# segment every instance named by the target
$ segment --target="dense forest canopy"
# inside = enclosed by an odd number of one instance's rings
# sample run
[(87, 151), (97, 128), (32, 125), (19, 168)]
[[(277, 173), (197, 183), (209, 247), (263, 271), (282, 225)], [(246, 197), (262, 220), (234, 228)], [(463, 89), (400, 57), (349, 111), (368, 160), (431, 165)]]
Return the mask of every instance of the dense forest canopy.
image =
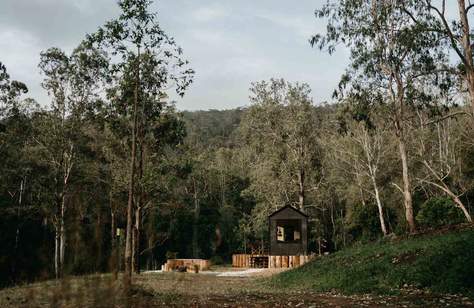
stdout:
[[(268, 248), (268, 214), (286, 205), (294, 206), (309, 215), (309, 250), (316, 253), (330, 252), (362, 242), (450, 224), (472, 221), (474, 194), (474, 139), (472, 108), (474, 100), (474, 67), (471, 47), (472, 29), (465, 27), (469, 6), (452, 25), (431, 1), (376, 1), (347, 0), (326, 5), (315, 13), (328, 22), (327, 32), (313, 37), (313, 46), (330, 51), (344, 43), (351, 51), (351, 63), (343, 77), (332, 104), (313, 102), (310, 86), (302, 81), (288, 81), (276, 78), (253, 83), (250, 87), (248, 107), (230, 110), (178, 111), (168, 97), (170, 90), (184, 96), (195, 74), (178, 44), (160, 28), (157, 15), (149, 11), (150, 0), (121, 0), (121, 15), (89, 35), (69, 54), (55, 46), (41, 53), (39, 66), (50, 101), (39, 104), (27, 96), (27, 85), (9, 78), (7, 63), (0, 63), (0, 231), (0, 285), (72, 274), (125, 270), (128, 275), (143, 269), (157, 269), (169, 257), (209, 258), (216, 263), (228, 261), (234, 252), (265, 252)], [(452, 49), (458, 56), (453, 64)]]

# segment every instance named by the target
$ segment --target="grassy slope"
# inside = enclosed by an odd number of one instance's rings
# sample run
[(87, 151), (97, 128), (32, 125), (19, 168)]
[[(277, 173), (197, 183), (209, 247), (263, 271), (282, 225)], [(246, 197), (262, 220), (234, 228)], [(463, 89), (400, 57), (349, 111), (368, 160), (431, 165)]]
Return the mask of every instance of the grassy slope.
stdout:
[(474, 298), (474, 228), (466, 227), (462, 229), (439, 235), (421, 235), (397, 242), (380, 242), (344, 250), (318, 259), (294, 270), (285, 272), (272, 278), (269, 283), (275, 287), (280, 286), (287, 288), (309, 289), (319, 292), (325, 292), (335, 290), (346, 294), (363, 293), (396, 294), (401, 288), (419, 288), (428, 289), (437, 293), (460, 293)]

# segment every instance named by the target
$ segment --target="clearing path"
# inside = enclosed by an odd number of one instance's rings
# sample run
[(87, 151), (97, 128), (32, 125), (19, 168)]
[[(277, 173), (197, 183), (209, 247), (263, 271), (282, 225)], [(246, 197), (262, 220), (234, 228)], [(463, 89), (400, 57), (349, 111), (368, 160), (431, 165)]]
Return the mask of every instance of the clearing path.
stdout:
[(441, 297), (428, 294), (409, 294), (401, 296), (344, 296), (336, 294), (319, 294), (306, 291), (290, 291), (283, 288), (271, 288), (268, 284), (268, 279), (264, 276), (271, 275), (273, 271), (261, 270), (217, 270), (213, 274), (173, 273), (153, 272), (134, 276), (134, 282), (135, 286), (127, 297), (120, 283), (120, 278), (115, 282), (110, 275), (97, 275), (66, 279), (60, 282), (56, 281), (50, 281), (18, 287), (0, 290), (0, 307), (185, 307), (368, 307), (443, 307), (448, 304), (452, 307), (474, 307), (467, 297), (445, 296)]

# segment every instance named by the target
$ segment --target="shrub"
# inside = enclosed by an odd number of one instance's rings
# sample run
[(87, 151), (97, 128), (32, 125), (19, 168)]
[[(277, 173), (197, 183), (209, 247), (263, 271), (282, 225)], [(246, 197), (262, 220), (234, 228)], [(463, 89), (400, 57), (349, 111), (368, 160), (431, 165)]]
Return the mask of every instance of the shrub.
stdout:
[(220, 265), (224, 264), (224, 261), (222, 257), (218, 255), (211, 257), (210, 261), (212, 265)]
[[(365, 205), (361, 204), (357, 204), (353, 206), (347, 216), (346, 215), (347, 230), (354, 240), (363, 242), (372, 241), (378, 238), (382, 235), (378, 211), (377, 205), (370, 203)], [(395, 222), (397, 220), (391, 208), (385, 207), (384, 212), (386, 223), (389, 221)]]
[(451, 199), (444, 197), (440, 197), (436, 198), (432, 198), (422, 204), (419, 212), (416, 217), (417, 222), (422, 226), (427, 227), (436, 227), (455, 224), (463, 222), (463, 216), (462, 212), (454, 203)]
[(316, 259), (299, 267), (268, 278), (269, 286), (273, 288), (281, 288), (297, 290), (308, 289), (318, 292), (329, 292), (333, 290), (346, 294), (364, 294), (369, 293), (393, 295), (398, 293), (408, 286), (429, 290), (436, 293), (459, 293), (474, 298), (474, 228), (463, 229), (440, 235), (431, 234), (408, 238), (402, 241), (388, 241), (361, 245), (339, 251), (333, 254)]
[(167, 251), (166, 254), (166, 258), (169, 259), (176, 259), (177, 257), (177, 252), (169, 251)]

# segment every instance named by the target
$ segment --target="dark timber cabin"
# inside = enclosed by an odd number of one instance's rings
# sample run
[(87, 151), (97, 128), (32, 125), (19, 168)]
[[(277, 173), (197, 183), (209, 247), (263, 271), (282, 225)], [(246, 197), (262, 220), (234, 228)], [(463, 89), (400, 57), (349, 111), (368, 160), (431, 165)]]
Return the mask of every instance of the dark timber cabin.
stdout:
[(287, 205), (280, 209), (269, 215), (270, 247), (270, 255), (284, 256), (301, 255), (307, 255), (307, 232), (308, 216), (302, 212), (291, 206)]

